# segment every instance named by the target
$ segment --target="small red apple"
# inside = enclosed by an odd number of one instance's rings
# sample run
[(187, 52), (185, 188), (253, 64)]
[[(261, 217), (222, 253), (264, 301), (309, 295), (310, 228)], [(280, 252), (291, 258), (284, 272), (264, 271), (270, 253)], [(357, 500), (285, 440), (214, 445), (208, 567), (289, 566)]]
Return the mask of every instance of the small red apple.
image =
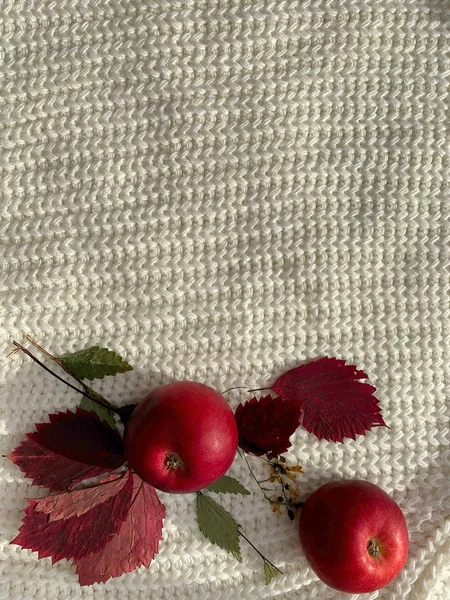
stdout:
[(305, 556), (311, 567), (318, 577), (329, 586), (338, 590), (351, 593), (372, 592), (385, 586), (399, 574), (406, 560), (408, 551), (408, 533), (406, 523), (400, 508), (388, 494), (373, 483), (357, 480), (344, 480), (325, 484), (313, 493), (307, 500), (302, 510), (299, 525), (300, 542)]
[(173, 493), (188, 493), (203, 489), (222, 476), (229, 468), (234, 458), (237, 449), (238, 435), (237, 426), (233, 412), (221, 394), (204, 384), (188, 381), (180, 381), (163, 386), (153, 391), (136, 406), (126, 426), (124, 435), (125, 453), (130, 466), (143, 480), (160, 490)]

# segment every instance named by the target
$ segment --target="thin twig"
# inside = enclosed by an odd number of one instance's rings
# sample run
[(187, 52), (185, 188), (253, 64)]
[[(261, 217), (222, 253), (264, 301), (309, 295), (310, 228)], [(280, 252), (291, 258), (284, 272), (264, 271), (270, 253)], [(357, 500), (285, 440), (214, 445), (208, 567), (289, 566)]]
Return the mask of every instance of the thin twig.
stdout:
[(105, 400), (99, 401), (101, 400), (94, 397), (86, 390), (81, 390), (65, 380), (58, 375), (44, 364), (38, 359), (26, 348), (14, 340), (13, 345), (16, 347), (17, 351), (21, 351), (29, 357), (46, 371), (73, 390), (77, 392), (94, 402), (107, 408), (113, 412), (119, 415), (121, 414), (121, 410), (115, 407), (111, 404)]
[(236, 386), (238, 387), (233, 387), (226, 390), (220, 393), (223, 394), (224, 394), (231, 391), (239, 389), (248, 389), (244, 386)]
[(28, 333), (27, 337), (28, 341), (32, 344), (38, 349), (45, 355), (52, 360), (69, 375), (79, 383), (87, 393), (96, 395), (95, 397), (89, 396), (91, 400), (96, 402), (106, 408), (110, 410), (115, 411), (115, 407), (105, 399), (102, 395), (95, 391), (91, 388), (81, 379), (70, 370), (66, 366), (62, 360), (54, 356), (37, 343)]
[(239, 528), (238, 532), (241, 537), (246, 540), (249, 545), (256, 551), (263, 560), (269, 564), (281, 574), (283, 574), (281, 570), (263, 555), (248, 538), (244, 535), (240, 529)]
[(56, 362), (61, 366), (60, 361), (54, 356), (37, 343), (31, 336), (30, 334), (26, 334), (28, 335), (26, 336), (28, 341), (45, 355), (49, 358)]
[(26, 348), (22, 346), (17, 342), (13, 340), (13, 345), (16, 346), (17, 351), (21, 351), (28, 356), (40, 366), (45, 370), (52, 375), (57, 379), (72, 389), (89, 398), (89, 395), (85, 393), (81, 390), (77, 388), (62, 378), (49, 368), (45, 365), (38, 359)]
[(270, 502), (270, 498), (269, 498), (260, 484), (259, 480), (256, 477), (245, 454), (245, 453), (241, 451), (242, 450), (238, 448), (239, 455), (244, 459), (251, 475), (261, 490), (266, 500)]

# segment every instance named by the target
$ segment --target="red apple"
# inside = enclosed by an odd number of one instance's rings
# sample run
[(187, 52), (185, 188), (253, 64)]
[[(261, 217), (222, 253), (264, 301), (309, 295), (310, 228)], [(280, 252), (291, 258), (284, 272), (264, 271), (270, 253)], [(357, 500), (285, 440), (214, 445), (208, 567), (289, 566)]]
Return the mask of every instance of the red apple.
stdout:
[(401, 570), (407, 557), (408, 549), (408, 532), (404, 517), (399, 507), (387, 493), (373, 483), (357, 480), (344, 480), (325, 484), (313, 493), (307, 500), (302, 510), (299, 525), (300, 542), (305, 556), (316, 575), (329, 586), (338, 590), (351, 593), (371, 592), (382, 588), (395, 578)]
[(222, 476), (229, 468), (237, 451), (238, 433), (234, 414), (222, 395), (213, 389), (201, 383), (186, 381), (180, 381), (163, 386), (153, 391), (137, 405), (126, 426), (124, 440), (126, 456), (130, 466), (143, 480), (162, 491), (176, 493), (188, 493), (203, 489)]

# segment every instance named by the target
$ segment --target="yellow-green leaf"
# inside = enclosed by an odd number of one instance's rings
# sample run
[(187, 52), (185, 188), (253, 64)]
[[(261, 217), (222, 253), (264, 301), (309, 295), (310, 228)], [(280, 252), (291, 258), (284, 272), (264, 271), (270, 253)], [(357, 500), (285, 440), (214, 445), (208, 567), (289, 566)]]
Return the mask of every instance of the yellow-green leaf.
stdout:
[(273, 578), (277, 577), (282, 573), (265, 559), (264, 561), (264, 569), (265, 583), (267, 586), (271, 582)]
[(216, 544), (227, 551), (235, 557), (238, 561), (242, 561), (239, 542), (239, 525), (231, 515), (211, 498), (201, 493), (197, 493), (197, 517), (200, 530), (212, 543)]
[(212, 483), (206, 490), (217, 493), (227, 493), (236, 494), (249, 495), (250, 493), (238, 480), (230, 476), (224, 475), (219, 479)]
[(96, 379), (101, 379), (106, 376), (111, 375), (115, 375), (119, 373), (123, 373), (132, 369), (128, 362), (123, 359), (115, 352), (105, 348), (95, 346), (83, 350), (61, 356), (60, 360), (65, 368), (78, 378), (91, 380)]

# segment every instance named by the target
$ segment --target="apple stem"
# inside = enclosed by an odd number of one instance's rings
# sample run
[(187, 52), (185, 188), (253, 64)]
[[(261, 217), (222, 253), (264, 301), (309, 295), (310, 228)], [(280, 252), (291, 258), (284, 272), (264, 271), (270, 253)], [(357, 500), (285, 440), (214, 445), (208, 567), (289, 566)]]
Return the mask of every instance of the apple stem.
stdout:
[(368, 543), (367, 548), (369, 555), (374, 558), (378, 558), (381, 556), (381, 552), (379, 547), (374, 538), (371, 538)]
[(180, 469), (184, 470), (184, 464), (180, 457), (175, 453), (173, 452), (168, 452), (166, 455), (166, 465), (167, 469), (171, 470), (175, 470)]
[(249, 545), (254, 549), (263, 560), (269, 564), (281, 574), (283, 574), (281, 570), (263, 555), (256, 547), (243, 533), (239, 528), (238, 532), (241, 537), (246, 540)]
[[(98, 398), (91, 394), (90, 388), (71, 373), (65, 369), (64, 370), (80, 383), (84, 389), (82, 390), (73, 385), (61, 377), (44, 364), (36, 357), (32, 353), (32, 352), (14, 340), (15, 350), (13, 352), (21, 351), (29, 357), (46, 371), (68, 387), (100, 405), (121, 416), (122, 410), (113, 405), (99, 395)], [(44, 353), (60, 364), (60, 361), (45, 351)]]

